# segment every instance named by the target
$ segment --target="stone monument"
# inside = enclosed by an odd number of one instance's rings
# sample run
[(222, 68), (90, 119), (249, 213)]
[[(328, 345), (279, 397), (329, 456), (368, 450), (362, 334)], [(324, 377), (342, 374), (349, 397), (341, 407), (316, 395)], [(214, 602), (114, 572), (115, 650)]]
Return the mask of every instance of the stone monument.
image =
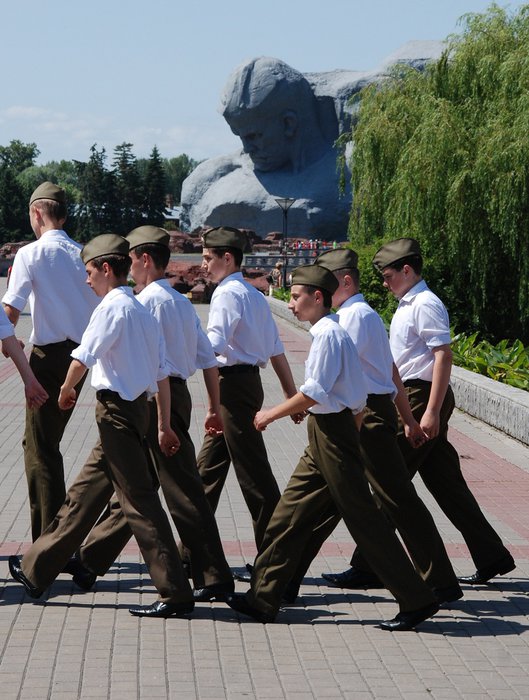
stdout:
[(351, 199), (349, 184), (343, 194), (339, 189), (335, 141), (342, 132), (350, 128), (355, 109), (349, 99), (368, 84), (383, 80), (395, 64), (403, 63), (422, 69), (426, 63), (439, 57), (444, 47), (443, 42), (410, 42), (386, 59), (377, 69), (367, 72), (340, 70), (323, 73), (303, 74), (278, 59), (263, 57), (245, 62), (233, 72), (222, 92), (219, 109), (234, 134), (241, 139), (242, 150), (204, 161), (184, 181), (182, 191), (182, 224), (188, 231), (203, 226), (227, 225), (255, 230), (260, 236), (282, 228), (282, 213), (275, 200), (276, 196), (296, 199), (288, 214), (288, 235), (329, 240), (342, 240), (346, 238)]

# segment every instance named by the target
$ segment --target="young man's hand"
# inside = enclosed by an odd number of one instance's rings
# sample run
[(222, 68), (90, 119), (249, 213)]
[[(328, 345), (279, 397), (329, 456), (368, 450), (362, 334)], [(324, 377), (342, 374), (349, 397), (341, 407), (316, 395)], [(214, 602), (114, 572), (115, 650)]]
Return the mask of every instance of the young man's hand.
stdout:
[(254, 420), (254, 425), (255, 429), (261, 432), (265, 430), (268, 425), (272, 422), (272, 418), (270, 414), (270, 411), (266, 410), (261, 410), (256, 413)]
[(25, 393), (27, 404), (29, 408), (39, 408), (46, 402), (49, 397), (49, 395), (36, 379), (30, 379), (25, 384)]
[(76, 404), (77, 394), (74, 388), (70, 389), (66, 389), (63, 387), (61, 387), (59, 396), (58, 401), (59, 408), (63, 410), (68, 410), (72, 408)]
[(170, 428), (163, 429), (159, 429), (158, 433), (158, 437), (160, 448), (163, 454), (169, 457), (174, 455), (180, 447), (180, 440), (174, 431)]

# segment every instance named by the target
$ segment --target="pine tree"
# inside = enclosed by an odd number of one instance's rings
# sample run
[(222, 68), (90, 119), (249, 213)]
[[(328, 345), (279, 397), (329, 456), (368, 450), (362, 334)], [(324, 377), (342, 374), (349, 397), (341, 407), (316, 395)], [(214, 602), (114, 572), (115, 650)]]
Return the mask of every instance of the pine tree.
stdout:
[(143, 198), (140, 178), (135, 156), (132, 152), (132, 144), (124, 142), (114, 148), (113, 172), (116, 188), (116, 195), (120, 214), (113, 231), (121, 235), (126, 235), (134, 228), (143, 223)]
[(166, 182), (164, 166), (158, 150), (154, 145), (148, 161), (143, 185), (144, 191), (144, 200), (143, 211), (147, 222), (153, 225), (162, 226), (164, 222), (163, 212), (164, 212), (166, 189)]
[(82, 240), (87, 240), (94, 236), (107, 231), (115, 231), (115, 226), (120, 224), (120, 214), (117, 204), (115, 189), (114, 175), (106, 169), (106, 153), (104, 148), (98, 151), (95, 143), (91, 148), (91, 156), (87, 163), (77, 161), (76, 164), (79, 181), (80, 199), (77, 211), (77, 227), (78, 233)]

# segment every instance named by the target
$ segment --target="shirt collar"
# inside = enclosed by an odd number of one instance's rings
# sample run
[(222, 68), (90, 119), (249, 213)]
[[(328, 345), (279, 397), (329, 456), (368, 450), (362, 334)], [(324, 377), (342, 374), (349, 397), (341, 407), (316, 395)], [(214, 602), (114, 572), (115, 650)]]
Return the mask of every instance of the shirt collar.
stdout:
[(120, 286), (113, 289), (106, 294), (104, 298), (110, 300), (115, 297), (121, 295), (119, 294), (124, 294), (131, 297), (134, 297), (133, 289), (128, 286)]
[(342, 309), (347, 308), (351, 306), (356, 303), (363, 302), (364, 298), (363, 294), (359, 293), (358, 293), (354, 295), (345, 300), (339, 308)]
[(324, 316), (315, 323), (315, 324), (310, 327), (309, 331), (314, 338), (321, 330), (322, 330), (331, 323), (338, 323), (338, 316), (333, 313)]
[[(156, 284), (166, 289), (170, 289), (172, 288), (168, 279), (166, 278), (159, 278), (161, 279), (155, 280), (151, 283), (149, 284)], [(149, 287), (151, 285), (146, 285), (145, 289)]]
[(243, 277), (242, 272), (238, 271), (233, 273), (232, 273), (226, 277), (220, 282), (219, 282), (217, 286), (219, 287), (224, 285), (231, 281), (237, 280), (241, 281), (245, 281)]
[(51, 229), (44, 232), (40, 235), (39, 240), (40, 240), (46, 236), (53, 236), (68, 237), (68, 234), (63, 230), (55, 229)]
[(403, 303), (408, 303), (412, 301), (419, 293), (429, 288), (424, 280), (421, 280), (415, 285), (400, 299), (399, 304)]

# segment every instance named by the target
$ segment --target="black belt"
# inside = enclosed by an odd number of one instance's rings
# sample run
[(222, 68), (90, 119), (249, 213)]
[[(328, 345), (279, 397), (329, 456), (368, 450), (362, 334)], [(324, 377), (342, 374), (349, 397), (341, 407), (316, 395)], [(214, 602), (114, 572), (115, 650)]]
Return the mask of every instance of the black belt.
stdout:
[(54, 343), (49, 343), (44, 345), (40, 345), (34, 344), (34, 347), (43, 349), (50, 348), (63, 348), (61, 347), (70, 348), (74, 348), (78, 347), (79, 343), (69, 339), (68, 339)]
[(412, 379), (404, 381), (403, 383), (405, 387), (413, 387), (430, 386), (432, 382), (418, 378), (414, 379)]
[(255, 365), (235, 364), (237, 365), (219, 367), (219, 371), (220, 375), (224, 376), (232, 374), (247, 373), (259, 373), (259, 367)]
[(170, 383), (174, 383), (184, 385), (186, 384), (186, 380), (183, 379), (183, 378), (175, 376), (171, 376), (169, 377)]
[[(103, 401), (103, 400), (107, 399), (124, 401), (118, 392), (112, 390), (106, 389), (96, 390), (96, 396), (97, 400)], [(147, 396), (146, 392), (141, 393), (134, 401), (142, 398)]]

